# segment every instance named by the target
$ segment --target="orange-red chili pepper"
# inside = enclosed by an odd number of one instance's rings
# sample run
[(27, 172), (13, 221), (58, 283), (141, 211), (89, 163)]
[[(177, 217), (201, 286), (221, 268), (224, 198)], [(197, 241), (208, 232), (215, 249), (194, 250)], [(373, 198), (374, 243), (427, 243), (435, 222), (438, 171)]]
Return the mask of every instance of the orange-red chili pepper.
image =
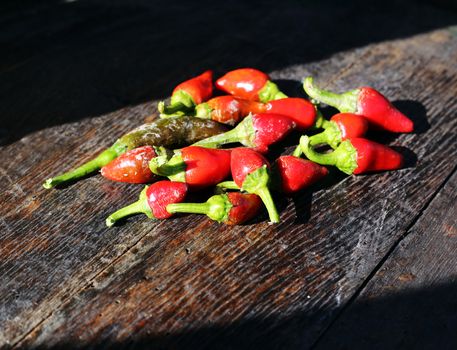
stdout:
[(256, 69), (250, 68), (243, 68), (230, 71), (216, 81), (216, 86), (221, 90), (234, 96), (245, 99), (264, 102), (287, 97), (284, 93), (281, 92), (276, 84), (269, 80), (268, 75)]
[(147, 183), (151, 182), (155, 179), (155, 175), (151, 171), (148, 165), (150, 160), (156, 156), (153, 146), (144, 146), (133, 149), (122, 154), (120, 156), (101, 168), (101, 175), (108, 179), (115, 181), (131, 183)]
[(302, 136), (300, 140), (300, 148), (307, 158), (321, 165), (333, 165), (346, 174), (360, 174), (368, 172), (391, 170), (402, 168), (403, 163), (403, 155), (386, 146), (363, 138), (354, 138), (343, 141), (333, 152), (324, 154), (316, 152), (312, 147), (307, 136)]
[(314, 135), (310, 137), (310, 144), (315, 145), (323, 143), (329, 144), (332, 148), (336, 148), (341, 142), (349, 138), (363, 137), (368, 129), (368, 120), (363, 116), (352, 113), (339, 113), (331, 117), (330, 121), (325, 120), (322, 122), (322, 126), (325, 130), (321, 133)]
[(200, 75), (183, 82), (176, 86), (172, 93), (170, 105), (166, 106), (163, 102), (159, 103), (158, 108), (162, 116), (182, 115), (186, 112), (190, 111), (197, 105), (207, 100), (212, 96), (213, 90), (213, 73), (210, 69)]
[(230, 150), (211, 149), (197, 146), (189, 146), (177, 151), (171, 156), (167, 151), (162, 148), (158, 148), (158, 156), (152, 159), (149, 165), (151, 171), (155, 174), (168, 177), (170, 180), (184, 182), (188, 185), (190, 189), (194, 190), (215, 185), (226, 178), (230, 175), (230, 163), (231, 161)]
[(236, 148), (232, 150), (231, 157), (231, 169), (232, 177), (235, 183), (240, 189), (249, 193), (257, 194), (262, 200), (267, 209), (269, 216), (271, 222), (275, 223), (279, 222), (279, 215), (269, 190), (270, 182), (270, 176), (269, 172), (270, 164), (261, 154), (249, 148)]
[(267, 106), (263, 103), (239, 98), (231, 95), (227, 95), (225, 96), (221, 96), (215, 97), (201, 104), (196, 107), (196, 117), (217, 121), (224, 124), (233, 125), (237, 124), (239, 122), (250, 113), (258, 114), (259, 113), (266, 112)]
[(296, 193), (301, 190), (312, 185), (328, 174), (327, 168), (309, 160), (289, 155), (285, 155), (279, 157), (276, 161), (274, 170), (279, 183), (278, 186), (282, 193), (289, 195)]
[(234, 143), (238, 142), (247, 147), (251, 147), (260, 152), (265, 153), (268, 151), (268, 147), (274, 143), (279, 141), (295, 128), (295, 122), (291, 119), (283, 115), (266, 113), (261, 113), (247, 117), (233, 129), (227, 132), (204, 139), (194, 144), (194, 145), (212, 148), (217, 148), (225, 144)]
[(187, 213), (204, 214), (213, 220), (230, 225), (236, 225), (241, 224), (253, 218), (258, 212), (262, 203), (260, 198), (254, 194), (245, 194), (237, 192), (232, 192), (225, 194), (215, 195), (209, 198), (207, 202), (203, 203), (183, 203), (169, 204), (165, 209), (170, 213)]
[(106, 225), (110, 227), (121, 218), (135, 214), (143, 213), (152, 219), (164, 219), (169, 217), (172, 215), (166, 209), (167, 204), (183, 202), (187, 192), (187, 184), (180, 182), (175, 182), (164, 180), (163, 181), (159, 181), (149, 186), (146, 186), (140, 194), (138, 201), (118, 210), (106, 219)]
[(367, 118), (370, 124), (377, 128), (393, 132), (412, 132), (414, 128), (413, 122), (406, 116), (393, 106), (386, 97), (376, 90), (370, 87), (364, 87), (338, 94), (328, 91), (320, 89), (314, 85), (312, 77), (308, 77), (304, 80), (303, 87), (307, 94), (314, 99), (334, 107), (340, 111), (362, 115)]

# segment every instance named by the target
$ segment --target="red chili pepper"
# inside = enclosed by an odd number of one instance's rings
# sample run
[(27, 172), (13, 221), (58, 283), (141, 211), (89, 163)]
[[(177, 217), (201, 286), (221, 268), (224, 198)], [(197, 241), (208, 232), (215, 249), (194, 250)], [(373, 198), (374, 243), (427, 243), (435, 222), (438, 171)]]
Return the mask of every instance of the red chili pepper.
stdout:
[(167, 106), (162, 102), (159, 103), (158, 108), (162, 118), (163, 117), (177, 115), (181, 115), (191, 110), (197, 105), (207, 100), (212, 96), (213, 90), (212, 79), (213, 81), (213, 71), (208, 70), (198, 76), (181, 83), (174, 88), (171, 98), (171, 104)]
[(346, 174), (359, 174), (376, 171), (392, 170), (401, 168), (403, 164), (403, 158), (401, 154), (388, 147), (366, 139), (360, 138), (354, 138), (343, 141), (333, 152), (324, 154), (318, 153), (311, 147), (307, 136), (302, 136), (300, 140), (300, 145), (301, 149), (307, 158), (319, 164), (326, 165), (333, 165)]
[(196, 145), (211, 148), (217, 148), (225, 144), (234, 143), (238, 142), (247, 147), (251, 147), (260, 152), (266, 153), (270, 145), (283, 139), (289, 132), (293, 130), (296, 124), (293, 120), (285, 116), (277, 114), (262, 113), (247, 117), (233, 129), (225, 133), (213, 136), (193, 144)]
[(321, 125), (325, 130), (321, 133), (314, 135), (310, 137), (310, 144), (315, 145), (323, 143), (329, 144), (333, 148), (335, 148), (343, 141), (350, 138), (363, 137), (368, 129), (368, 122), (365, 117), (357, 114), (349, 113), (338, 113), (332, 117), (329, 121), (324, 120)]
[(266, 102), (273, 100), (288, 97), (283, 93), (281, 92), (276, 84), (270, 81), (268, 75), (256, 69), (250, 68), (243, 68), (230, 71), (216, 81), (216, 86), (221, 90), (234, 96), (245, 99), (256, 101)]
[(313, 85), (313, 77), (308, 77), (304, 80), (303, 87), (307, 94), (312, 98), (336, 108), (341, 112), (355, 113), (366, 117), (370, 123), (375, 127), (393, 132), (412, 132), (414, 127), (413, 122), (392, 105), (380, 92), (370, 87), (363, 87), (340, 94), (338, 94), (328, 91), (322, 90)]
[(140, 194), (138, 201), (118, 210), (106, 219), (106, 224), (109, 228), (120, 219), (133, 214), (143, 213), (152, 219), (164, 219), (169, 217), (173, 214), (167, 212), (166, 207), (169, 204), (182, 202), (186, 196), (187, 190), (187, 184), (180, 182), (175, 182), (165, 180), (159, 181), (149, 186), (146, 186)]
[(303, 131), (310, 128), (315, 125), (318, 114), (315, 106), (310, 102), (305, 99), (301, 98), (285, 98), (271, 101), (266, 104), (266, 112), (270, 113), (279, 114), (286, 116), (293, 120), (296, 124), (298, 129)]
[(275, 223), (279, 222), (279, 215), (269, 190), (270, 180), (269, 170), (270, 166), (267, 160), (259, 153), (249, 148), (236, 148), (232, 150), (231, 157), (231, 169), (233, 180), (240, 189), (249, 193), (256, 194), (261, 198), (267, 209), (269, 216), (271, 222)]
[(225, 150), (211, 149), (195, 146), (190, 146), (177, 151), (172, 157), (167, 151), (162, 148), (158, 148), (158, 156), (152, 159), (149, 165), (151, 171), (155, 174), (163, 176), (167, 176), (170, 180), (184, 182), (188, 185), (190, 189), (194, 190), (215, 185), (230, 175), (231, 150)]
[(279, 179), (281, 192), (290, 195), (310, 186), (328, 174), (327, 168), (308, 160), (289, 155), (278, 157), (275, 164), (276, 165), (275, 170)]
[(225, 124), (232, 125), (236, 124), (250, 113), (262, 113), (266, 111), (267, 106), (263, 103), (239, 98), (229, 95), (225, 96), (219, 96), (211, 99), (204, 103), (200, 104), (196, 107), (196, 117), (213, 120)]
[(142, 146), (128, 151), (101, 168), (101, 175), (108, 179), (115, 181), (131, 183), (148, 183), (153, 181), (155, 177), (148, 165), (150, 160), (156, 156), (154, 149), (150, 146)]
[(213, 220), (230, 225), (236, 225), (241, 224), (253, 218), (258, 212), (262, 203), (259, 197), (254, 194), (244, 194), (237, 192), (230, 192), (232, 193), (216, 195), (209, 198), (207, 202), (203, 203), (185, 203), (169, 204), (166, 208), (169, 213), (187, 213), (204, 214)]

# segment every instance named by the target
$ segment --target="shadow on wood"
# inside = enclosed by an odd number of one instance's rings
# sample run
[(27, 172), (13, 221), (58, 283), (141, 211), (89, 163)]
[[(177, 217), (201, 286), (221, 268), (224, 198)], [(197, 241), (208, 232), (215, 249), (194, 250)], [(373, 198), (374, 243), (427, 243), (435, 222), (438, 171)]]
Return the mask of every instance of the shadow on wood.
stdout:
[[(408, 290), (398, 294), (380, 298), (375, 297), (353, 304), (349, 316), (345, 315), (344, 322), (339, 322), (340, 327), (332, 330), (334, 335), (316, 344), (312, 348), (323, 349), (391, 349), (395, 348), (412, 349), (455, 349), (457, 345), (457, 335), (455, 331), (457, 324), (457, 302), (455, 296), (457, 292), (457, 283), (451, 280), (449, 283), (416, 290)], [(249, 311), (237, 322), (225, 325), (212, 324), (210, 319), (207, 324), (195, 325), (178, 333), (160, 334), (148, 334), (148, 318), (137, 325), (137, 333), (120, 342), (110, 339), (103, 335), (104, 331), (97, 338), (101, 340), (96, 344), (84, 344), (77, 340), (72, 340), (67, 343), (51, 346), (43, 345), (35, 349), (106, 349), (110, 348), (123, 349), (274, 349), (282, 348), (291, 349), (302, 349), (307, 342), (302, 335), (305, 329), (323, 314), (323, 310), (315, 309), (296, 310), (288, 316), (262, 318), (257, 316), (249, 318)], [(115, 329), (117, 324), (112, 324), (111, 328)], [(106, 335), (112, 330), (106, 329)]]

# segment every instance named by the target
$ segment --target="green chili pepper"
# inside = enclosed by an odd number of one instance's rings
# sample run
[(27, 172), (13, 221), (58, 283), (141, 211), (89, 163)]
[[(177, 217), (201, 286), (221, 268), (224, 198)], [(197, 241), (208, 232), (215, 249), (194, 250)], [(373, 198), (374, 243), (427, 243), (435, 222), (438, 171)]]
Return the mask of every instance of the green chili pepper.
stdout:
[(145, 124), (120, 137), (113, 145), (105, 150), (95, 158), (73, 170), (58, 176), (46, 180), (43, 185), (47, 189), (78, 179), (96, 171), (116, 158), (127, 151), (142, 146), (161, 146), (171, 148), (176, 148), (188, 145), (217, 134), (227, 131), (226, 127), (216, 122), (193, 117), (175, 117), (166, 119), (157, 119), (150, 123)]

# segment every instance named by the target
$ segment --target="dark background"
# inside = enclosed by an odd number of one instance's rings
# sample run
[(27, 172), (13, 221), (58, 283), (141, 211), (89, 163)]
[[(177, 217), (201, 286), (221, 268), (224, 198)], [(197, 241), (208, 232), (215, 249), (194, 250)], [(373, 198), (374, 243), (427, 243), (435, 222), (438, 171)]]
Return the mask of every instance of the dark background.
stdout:
[[(111, 0), (44, 1), (22, 0), (3, 0), (0, 6), (0, 42), (2, 49), (0, 57), (0, 144), (8, 144), (35, 130), (92, 117), (150, 100), (168, 97), (174, 85), (209, 68), (215, 69), (216, 76), (227, 70), (245, 66), (253, 66), (269, 72), (293, 65), (322, 59), (338, 52), (381, 41), (405, 37), (457, 23), (456, 2), (447, 0), (431, 1), (293, 1), (209, 1), (189, 2), (185, 1)], [(299, 82), (280, 82), (282, 89), (295, 94), (302, 94)]]

